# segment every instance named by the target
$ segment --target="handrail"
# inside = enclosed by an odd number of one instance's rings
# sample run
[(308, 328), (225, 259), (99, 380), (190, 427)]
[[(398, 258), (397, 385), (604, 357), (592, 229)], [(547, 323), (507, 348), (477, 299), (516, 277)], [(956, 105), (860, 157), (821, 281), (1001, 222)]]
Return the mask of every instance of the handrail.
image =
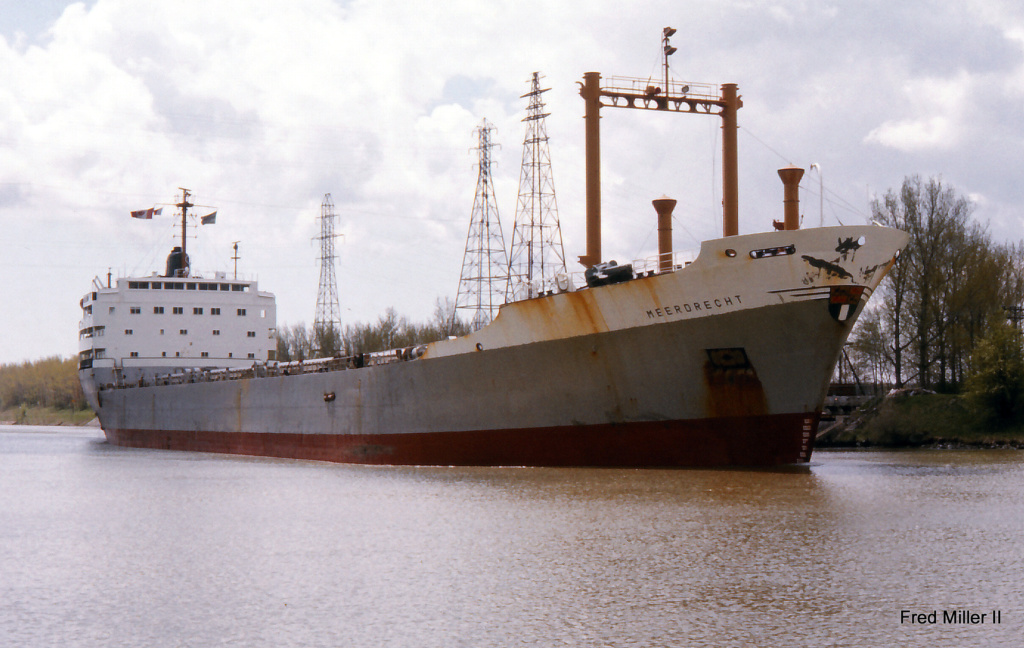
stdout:
[[(602, 77), (602, 91), (608, 93), (617, 93), (657, 96), (668, 94), (679, 97), (685, 97), (693, 99), (714, 100), (719, 99), (719, 91), (718, 86), (709, 83), (689, 82), (678, 81), (673, 79), (669, 81), (669, 88), (659, 88), (664, 80), (651, 77), (647, 78), (616, 76)], [(649, 93), (652, 88), (658, 89), (657, 95)]]
[[(587, 287), (585, 271), (575, 271), (570, 273), (560, 273), (534, 280), (534, 289), (532, 293), (535, 298), (563, 292), (574, 292)], [(658, 254), (629, 262), (632, 266), (635, 277), (650, 276), (667, 273), (661, 269), (661, 259), (662, 255)], [(696, 251), (684, 250), (671, 253), (671, 269), (666, 272), (673, 272), (693, 262), (696, 257)], [(525, 282), (513, 288), (513, 301), (521, 301), (528, 298), (527, 284)]]
[(184, 369), (173, 373), (159, 375), (151, 379), (141, 378), (135, 382), (126, 380), (117, 372), (114, 383), (100, 388), (123, 389), (141, 387), (175, 385), (192, 383), (213, 382), (298, 375), (362, 368), (418, 359), (426, 350), (425, 344), (416, 346), (342, 357), (321, 358), (287, 362), (255, 362), (249, 367), (211, 369), (197, 368)]

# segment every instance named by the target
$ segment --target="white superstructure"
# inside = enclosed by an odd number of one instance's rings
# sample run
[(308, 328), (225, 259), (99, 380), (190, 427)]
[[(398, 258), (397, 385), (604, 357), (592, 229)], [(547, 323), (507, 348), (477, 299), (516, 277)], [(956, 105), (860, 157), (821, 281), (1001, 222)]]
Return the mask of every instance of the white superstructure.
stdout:
[[(175, 247), (168, 256), (165, 274), (122, 277), (104, 282), (98, 277), (93, 280), (93, 289), (80, 300), (82, 316), (79, 326), (79, 375), (86, 395), (94, 410), (98, 408), (97, 391), (108, 386), (152, 382), (156, 376), (202, 370), (247, 367), (276, 360), (276, 303), (273, 293), (260, 291), (256, 281), (216, 272), (211, 276), (193, 275), (185, 247)], [(182, 245), (187, 239), (185, 231), (190, 204), (188, 190), (182, 188), (183, 198), (177, 205), (182, 223)], [(150, 209), (132, 213), (146, 218), (160, 210)], [(203, 222), (213, 222), (214, 213), (203, 218)]]
[(257, 281), (231, 279), (218, 272), (211, 278), (197, 276), (167, 277), (154, 274), (150, 276), (117, 278), (113, 285), (103, 285), (98, 278), (93, 281), (93, 290), (85, 295), (80, 302), (83, 313), (79, 328), (79, 369), (91, 375), (93, 383), (103, 385), (117, 380), (131, 382), (189, 369), (251, 366), (255, 362), (262, 363), (275, 360), (276, 308), (274, 294), (258, 290)]

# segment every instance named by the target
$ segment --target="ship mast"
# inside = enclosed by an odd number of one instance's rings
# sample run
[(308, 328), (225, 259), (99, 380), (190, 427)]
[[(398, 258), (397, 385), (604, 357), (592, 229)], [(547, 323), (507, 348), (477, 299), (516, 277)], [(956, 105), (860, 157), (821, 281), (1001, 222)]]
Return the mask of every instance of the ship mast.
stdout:
[(664, 88), (654, 86), (650, 79), (608, 78), (603, 84), (600, 72), (587, 72), (580, 86), (580, 94), (585, 101), (587, 239), (587, 254), (579, 258), (583, 265), (589, 267), (601, 262), (600, 129), (600, 110), (603, 106), (711, 115), (722, 117), (723, 177), (723, 236), (738, 235), (737, 111), (743, 104), (736, 84), (724, 84), (719, 87), (708, 84), (686, 84), (669, 79), (668, 57), (677, 50), (668, 41), (676, 30), (667, 26), (663, 31)]
[(195, 205), (188, 200), (191, 194), (190, 190), (180, 187), (179, 188), (182, 192), (182, 200), (175, 205), (181, 210), (181, 251), (183, 260), (187, 259), (186, 249), (187, 229), (186, 231), (187, 221), (187, 210)]

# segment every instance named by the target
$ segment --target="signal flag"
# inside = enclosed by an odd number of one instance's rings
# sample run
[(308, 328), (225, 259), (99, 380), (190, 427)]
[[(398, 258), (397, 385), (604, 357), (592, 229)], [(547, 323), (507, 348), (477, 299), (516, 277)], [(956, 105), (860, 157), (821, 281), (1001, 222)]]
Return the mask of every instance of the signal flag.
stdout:
[(160, 215), (162, 211), (162, 208), (152, 208), (144, 210), (132, 211), (131, 210), (130, 214), (132, 218), (143, 219), (152, 219), (154, 215)]

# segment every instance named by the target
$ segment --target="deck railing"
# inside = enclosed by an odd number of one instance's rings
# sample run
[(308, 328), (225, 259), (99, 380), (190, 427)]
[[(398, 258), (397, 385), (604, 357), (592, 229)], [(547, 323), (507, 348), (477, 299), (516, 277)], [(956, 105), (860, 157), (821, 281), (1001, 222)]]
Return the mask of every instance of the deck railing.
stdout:
[[(265, 362), (254, 361), (251, 366), (234, 368), (193, 368), (136, 380), (127, 380), (116, 374), (114, 384), (104, 385), (100, 389), (114, 389), (185, 384), (286, 376), (338, 371), (383, 365), (418, 359), (426, 350), (425, 344), (396, 349), (345, 356), (286, 362), (269, 361)], [(671, 263), (663, 266), (661, 256), (657, 255), (632, 261), (632, 279), (673, 272), (691, 263), (695, 256), (693, 251), (683, 251), (671, 254)], [(534, 287), (534, 297), (540, 297), (563, 292), (572, 292), (588, 288), (584, 272), (562, 274), (536, 281)]]
[[(568, 273), (561, 273), (533, 280), (533, 291), (524, 283), (514, 288), (514, 295), (512, 301), (519, 301), (529, 298), (541, 297), (564, 292), (573, 292), (587, 287), (587, 280), (584, 271), (576, 271)], [(662, 268), (662, 255), (654, 255), (645, 258), (631, 261), (628, 265), (632, 266), (633, 278), (637, 278), (666, 273)], [(696, 251), (686, 250), (669, 254), (668, 272), (673, 272), (691, 263), (696, 257)]]
[(251, 366), (231, 368), (192, 368), (137, 380), (125, 380), (117, 377), (114, 383), (103, 387), (115, 389), (186, 384), (310, 374), (377, 366), (416, 359), (420, 357), (426, 349), (425, 344), (398, 349), (340, 357), (320, 358), (309, 360), (282, 362), (271, 361), (265, 362), (254, 362)]

